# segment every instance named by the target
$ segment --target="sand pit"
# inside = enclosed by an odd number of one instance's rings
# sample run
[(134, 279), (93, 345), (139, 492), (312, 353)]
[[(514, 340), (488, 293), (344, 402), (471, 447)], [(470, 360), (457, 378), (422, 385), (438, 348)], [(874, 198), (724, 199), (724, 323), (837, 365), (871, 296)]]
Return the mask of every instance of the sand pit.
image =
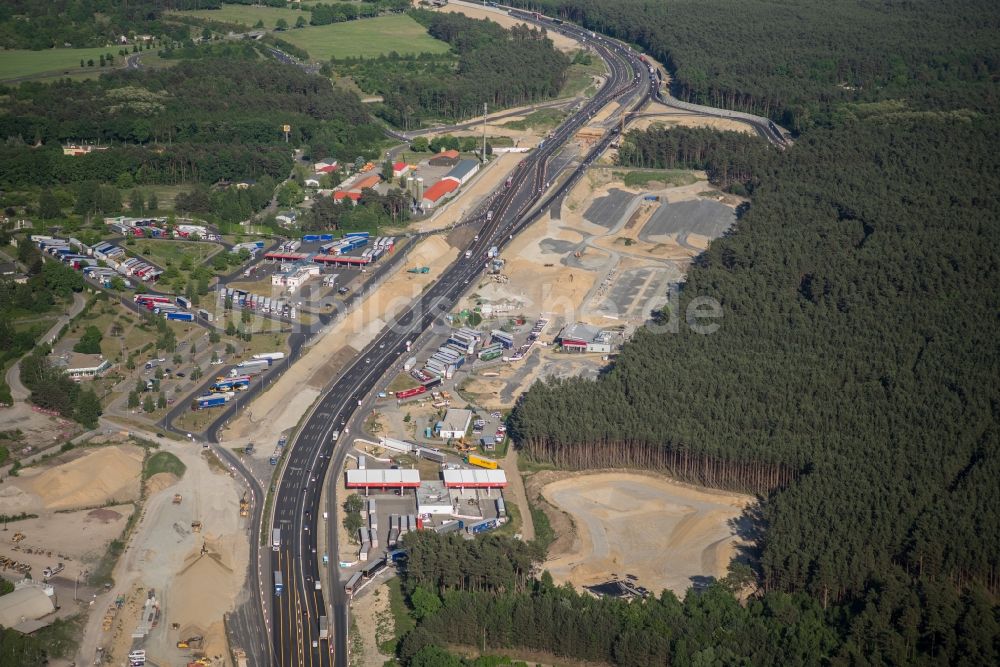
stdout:
[(610, 472), (572, 476), (548, 484), (540, 491), (546, 500), (573, 517), (577, 532), (571, 548), (554, 556), (543, 565), (558, 583), (568, 582), (577, 587), (601, 583), (612, 575), (637, 577), (638, 583), (654, 592), (667, 588), (682, 596), (697, 577), (723, 577), (738, 540), (729, 524), (753, 499), (749, 496), (698, 488), (650, 475)]
[[(726, 118), (721, 118), (701, 115), (674, 108), (658, 103), (652, 102), (642, 110), (643, 116), (629, 124), (629, 128), (643, 130), (655, 125), (670, 126), (699, 127), (707, 127), (725, 131), (730, 131), (755, 134), (755, 131), (749, 124)], [(656, 114), (648, 116), (644, 114)]]
[[(275, 442), (283, 430), (293, 427), (344, 364), (379, 332), (392, 317), (401, 312), (458, 256), (458, 250), (441, 237), (433, 236), (422, 240), (406, 258), (405, 266), (430, 266), (429, 274), (410, 274), (401, 268), (384, 282), (349, 313), (329, 327), (264, 394), (255, 399), (223, 435), (226, 441), (244, 444), (248, 438), (260, 444)], [(257, 456), (266, 457), (272, 450), (267, 446), (257, 447)], [(330, 363), (339, 359), (339, 364)]]
[[(510, 28), (514, 26), (524, 24), (524, 22), (511, 17), (502, 10), (472, 5), (465, 3), (460, 4), (450, 3), (436, 11), (461, 13), (471, 18), (478, 19), (487, 19), (493, 21), (506, 28)], [(565, 52), (573, 52), (581, 48), (577, 42), (559, 33), (548, 31), (548, 36), (552, 41), (555, 48)]]
[(142, 448), (134, 446), (112, 446), (86, 451), (81, 457), (50, 468), (37, 470), (33, 468), (23, 471), (17, 481), (11, 484), (38, 497), (43, 507), (49, 510), (61, 510), (102, 505), (110, 501), (130, 501), (138, 498), (143, 456)]

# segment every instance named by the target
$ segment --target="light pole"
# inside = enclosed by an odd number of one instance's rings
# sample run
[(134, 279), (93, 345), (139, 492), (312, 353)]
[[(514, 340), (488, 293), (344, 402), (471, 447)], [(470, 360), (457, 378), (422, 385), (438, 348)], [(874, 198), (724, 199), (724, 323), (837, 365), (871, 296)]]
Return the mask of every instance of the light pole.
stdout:
[(74, 586), (74, 601), (78, 601), (78, 586), (79, 580), (81, 576), (88, 576), (90, 571), (84, 570), (82, 572), (78, 571), (75, 579)]

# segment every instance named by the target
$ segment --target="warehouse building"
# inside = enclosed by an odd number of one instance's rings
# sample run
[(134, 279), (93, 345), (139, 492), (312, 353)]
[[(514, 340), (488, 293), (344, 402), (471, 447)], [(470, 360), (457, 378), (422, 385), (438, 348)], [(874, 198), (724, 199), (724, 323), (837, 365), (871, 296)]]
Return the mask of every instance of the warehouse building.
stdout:
[(472, 414), (471, 410), (463, 409), (449, 409), (446, 413), (444, 420), (438, 423), (437, 428), (440, 437), (445, 439), (454, 438), (460, 438), (465, 435), (471, 422)]
[(302, 265), (294, 265), (278, 273), (272, 275), (272, 286), (284, 286), (290, 290), (295, 290), (311, 278), (320, 274), (320, 266), (316, 264), (306, 264)]
[(426, 210), (432, 209), (457, 190), (459, 186), (458, 181), (453, 179), (443, 179), (430, 187), (425, 191), (421, 200), (421, 207)]
[(54, 590), (52, 586), (35, 584), (25, 580), (15, 585), (15, 590), (0, 597), (0, 626), (28, 634), (48, 625), (55, 619), (52, 615), (56, 608), (54, 601)]
[(417, 514), (422, 515), (451, 515), (453, 511), (453, 503), (445, 486), (439, 481), (422, 481), (417, 491)]
[(462, 160), (443, 178), (456, 181), (459, 185), (463, 185), (477, 173), (479, 169), (479, 162), (475, 160)]
[(574, 352), (586, 352), (607, 354), (611, 352), (611, 333), (583, 323), (575, 323), (564, 328), (556, 338), (556, 342), (561, 345), (564, 350)]

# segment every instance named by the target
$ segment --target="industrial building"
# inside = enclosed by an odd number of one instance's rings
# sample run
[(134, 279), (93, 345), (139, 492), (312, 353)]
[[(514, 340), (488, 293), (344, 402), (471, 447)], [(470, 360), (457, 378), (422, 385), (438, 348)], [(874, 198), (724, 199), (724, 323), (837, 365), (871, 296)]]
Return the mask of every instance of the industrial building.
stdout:
[(15, 590), (0, 597), (0, 626), (28, 634), (48, 625), (54, 620), (53, 614), (56, 608), (53, 587), (48, 585), (41, 585), (26, 580), (15, 585)]
[(443, 179), (455, 180), (459, 185), (463, 185), (477, 173), (480, 166), (477, 160), (468, 159), (459, 161), (455, 166)]
[(437, 428), (440, 437), (445, 439), (454, 438), (460, 438), (465, 435), (471, 422), (472, 416), (471, 410), (465, 409), (448, 409), (444, 419), (438, 423)]
[(581, 323), (575, 323), (564, 328), (556, 338), (556, 342), (560, 344), (564, 350), (575, 352), (586, 352), (607, 354), (611, 352), (611, 332), (603, 331), (596, 327)]
[(432, 209), (457, 190), (459, 186), (459, 181), (452, 179), (443, 179), (426, 189), (421, 200), (421, 207), (425, 209)]
[(318, 276), (321, 270), (318, 264), (294, 264), (280, 272), (272, 275), (272, 286), (284, 286), (290, 290), (295, 290), (314, 276)]
[(422, 481), (417, 490), (417, 515), (451, 515), (453, 511), (453, 504), (446, 487), (440, 481)]

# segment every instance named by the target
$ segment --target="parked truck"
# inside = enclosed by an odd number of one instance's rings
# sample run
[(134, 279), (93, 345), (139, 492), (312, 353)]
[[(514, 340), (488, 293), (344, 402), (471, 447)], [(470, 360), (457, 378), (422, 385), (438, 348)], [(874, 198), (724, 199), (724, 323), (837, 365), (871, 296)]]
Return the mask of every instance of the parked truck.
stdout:
[(189, 322), (194, 322), (194, 314), (189, 312), (166, 312), (166, 320), (171, 320)]
[(262, 359), (253, 359), (240, 362), (237, 365), (237, 367), (242, 369), (257, 368), (266, 368), (270, 366), (270, 360)]
[(479, 456), (474, 454), (470, 454), (467, 459), (468, 464), (488, 469), (498, 469), (498, 462), (494, 460)]
[(262, 360), (275, 361), (280, 360), (285, 358), (285, 352), (270, 352), (268, 353), (262, 353), (253, 355), (252, 358), (254, 360)]
[(214, 393), (196, 397), (192, 403), (192, 410), (198, 410), (221, 406), (228, 402), (231, 397), (227, 394)]

